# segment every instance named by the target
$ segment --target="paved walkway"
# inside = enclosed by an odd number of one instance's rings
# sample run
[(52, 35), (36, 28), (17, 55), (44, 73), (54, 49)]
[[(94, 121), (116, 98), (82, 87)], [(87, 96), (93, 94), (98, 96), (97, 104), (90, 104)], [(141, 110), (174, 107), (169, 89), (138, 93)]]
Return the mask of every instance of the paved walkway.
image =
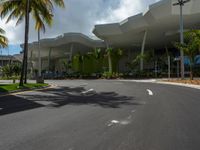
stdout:
[(164, 80), (168, 80), (166, 79), (145, 79), (143, 80), (119, 80), (122, 81), (131, 82), (146, 83), (153, 83), (162, 84), (173, 85), (187, 87), (191, 88), (200, 89), (200, 85), (186, 84), (182, 83), (168, 82)]

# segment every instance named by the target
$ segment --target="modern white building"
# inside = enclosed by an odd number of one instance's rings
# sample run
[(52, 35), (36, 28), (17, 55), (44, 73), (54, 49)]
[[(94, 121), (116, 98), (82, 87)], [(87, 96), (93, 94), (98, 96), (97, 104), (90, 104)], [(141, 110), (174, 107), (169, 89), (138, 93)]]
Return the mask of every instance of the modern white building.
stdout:
[[(59, 60), (67, 59), (65, 60), (70, 61), (71, 61), (73, 55), (79, 52), (83, 54), (93, 49), (98, 48), (104, 48), (105, 46), (104, 42), (101, 40), (96, 39), (98, 38), (90, 38), (87, 36), (80, 33), (66, 33), (62, 35), (55, 38), (48, 39), (44, 39), (40, 40), (40, 49), (41, 53), (40, 56), (42, 59), (41, 63), (42, 69), (43, 70), (47, 70), (62, 71), (62, 67)], [(29, 44), (29, 62), (31, 62), (31, 63), (30, 67), (37, 68), (38, 68), (38, 42), (34, 42)]]
[[(173, 42), (179, 42), (180, 36), (179, 28), (179, 23), (180, 11), (179, 6), (173, 6), (173, 3), (177, 2), (177, 0), (162, 0), (158, 2), (149, 6), (149, 8), (145, 11), (137, 15), (128, 18), (118, 23), (95, 25), (93, 32), (100, 40), (95, 40), (88, 37), (80, 33), (67, 33), (63, 35), (56, 38), (49, 39), (45, 39), (41, 40), (41, 48), (42, 68), (46, 69), (53, 65), (59, 70), (59, 63), (58, 59), (66, 59), (71, 60), (73, 54), (77, 53), (79, 50), (82, 54), (94, 48), (101, 48), (105, 49), (107, 47), (117, 48), (121, 48), (125, 50), (130, 59), (134, 54), (138, 53), (142, 53), (147, 50), (150, 49), (162, 50), (166, 48), (173, 49)], [(200, 29), (200, 0), (192, 0), (183, 6), (183, 10), (184, 26), (184, 30), (195, 29)], [(38, 51), (38, 42), (34, 42), (29, 44), (29, 60), (33, 63), (33, 67), (37, 69)], [(124, 64), (127, 58), (121, 61)], [(141, 68), (143, 68), (143, 64), (141, 61)]]

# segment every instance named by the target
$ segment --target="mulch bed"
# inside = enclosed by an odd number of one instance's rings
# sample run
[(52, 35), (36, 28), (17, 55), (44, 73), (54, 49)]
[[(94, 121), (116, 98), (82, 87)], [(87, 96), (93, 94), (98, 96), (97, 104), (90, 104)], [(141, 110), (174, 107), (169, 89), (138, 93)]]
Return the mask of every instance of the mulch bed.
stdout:
[(179, 83), (188, 84), (200, 85), (200, 80), (197, 80), (193, 79), (195, 80), (191, 80), (187, 79), (189, 80), (185, 79), (187, 80), (166, 80), (169, 82)]

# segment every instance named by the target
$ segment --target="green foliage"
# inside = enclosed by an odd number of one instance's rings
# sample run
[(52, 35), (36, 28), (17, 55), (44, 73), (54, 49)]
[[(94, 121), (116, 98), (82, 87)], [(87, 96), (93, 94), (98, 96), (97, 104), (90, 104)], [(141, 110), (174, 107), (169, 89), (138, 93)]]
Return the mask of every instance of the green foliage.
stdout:
[(145, 51), (144, 54), (139, 53), (132, 61), (126, 64), (127, 66), (130, 70), (135, 70), (133, 69), (138, 70), (139, 70), (139, 68), (140, 60), (143, 59), (144, 61), (144, 62), (148, 63), (153, 62), (158, 59), (156, 57), (156, 55), (155, 57), (154, 51), (152, 48), (151, 50)]
[(107, 70), (107, 68), (112, 67), (112, 70), (115, 72), (119, 72), (119, 62), (123, 55), (123, 51), (119, 49), (115, 51), (113, 49), (109, 48), (104, 52), (100, 49), (95, 49), (92, 51), (85, 54), (84, 55), (79, 52), (74, 56), (73, 55), (72, 65), (72, 69), (76, 72), (78, 72), (82, 74), (86, 74), (101, 73)]
[(184, 54), (187, 55), (190, 61), (190, 78), (193, 79), (193, 69), (194, 65), (195, 57), (199, 52), (200, 48), (200, 30), (191, 30), (189, 31), (184, 33), (184, 40), (185, 40), (184, 44), (178, 43), (174, 43), (174, 46), (180, 50), (183, 50)]
[(4, 47), (2, 48), (7, 47), (8, 43), (8, 39), (4, 36), (5, 32), (1, 27), (0, 30), (0, 47)]
[(102, 76), (103, 78), (108, 79), (114, 79), (122, 77), (124, 75), (121, 73), (114, 72), (112, 73), (108, 72), (104, 72)]
[(21, 71), (21, 64), (10, 64), (3, 66), (1, 69), (1, 70), (3, 77), (10, 78), (19, 76)]
[(112, 48), (107, 48), (105, 52), (105, 57), (109, 58), (108, 59), (108, 65), (109, 71), (110, 73), (115, 72), (119, 72), (119, 62), (124, 55), (123, 50), (119, 49), (116, 50)]
[(67, 71), (72, 68), (72, 64), (69, 60), (68, 62), (65, 58), (65, 60), (62, 60), (62, 63), (64, 67), (65, 71)]
[[(29, 13), (31, 13), (35, 22), (35, 29), (38, 31), (42, 29), (45, 33), (45, 24), (51, 26), (53, 19), (53, 4), (54, 4), (60, 7), (64, 7), (64, 1), (62, 0), (32, 0), (29, 2), (30, 8)], [(15, 2), (15, 0), (13, 1), (7, 1), (3, 3), (3, 8), (1, 12), (1, 17), (4, 18), (8, 15), (7, 21), (5, 22), (8, 22), (13, 19), (13, 18), (17, 20), (16, 25), (17, 25), (22, 22), (25, 16), (26, 8), (26, 1), (22, 0), (21, 1), (17, 0)]]

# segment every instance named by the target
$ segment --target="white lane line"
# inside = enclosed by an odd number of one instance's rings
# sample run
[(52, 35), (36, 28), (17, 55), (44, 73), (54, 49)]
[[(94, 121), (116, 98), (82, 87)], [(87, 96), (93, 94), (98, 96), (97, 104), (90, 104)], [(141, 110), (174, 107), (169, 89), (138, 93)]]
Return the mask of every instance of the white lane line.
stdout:
[(148, 94), (151, 96), (153, 96), (153, 92), (149, 89), (147, 89)]

